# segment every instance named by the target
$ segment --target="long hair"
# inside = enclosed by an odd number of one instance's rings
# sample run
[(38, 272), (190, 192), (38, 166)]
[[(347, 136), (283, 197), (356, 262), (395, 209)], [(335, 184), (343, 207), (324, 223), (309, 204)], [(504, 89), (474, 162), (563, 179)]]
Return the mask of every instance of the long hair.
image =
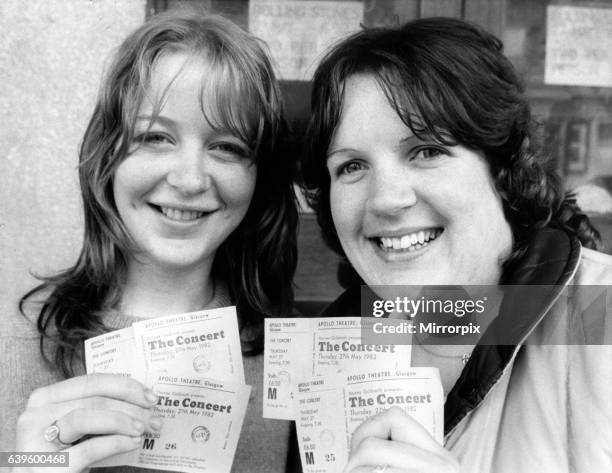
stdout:
[(571, 195), (565, 195), (551, 162), (543, 154), (534, 135), (535, 126), (522, 84), (509, 60), (503, 55), (501, 41), (479, 27), (463, 21), (449, 18), (417, 19), (396, 29), (369, 29), (357, 33), (338, 44), (323, 58), (314, 75), (310, 120), (307, 133), (307, 150), (302, 161), (302, 176), (310, 205), (315, 209), (324, 239), (333, 250), (344, 256), (332, 219), (329, 199), (330, 179), (326, 166), (327, 152), (342, 111), (344, 85), (348, 77), (357, 74), (368, 74), (378, 82), (391, 105), (405, 124), (418, 137), (429, 136), (448, 146), (460, 144), (468, 148), (482, 151), (487, 159), (495, 186), (502, 199), (505, 216), (513, 231), (514, 251), (504, 265), (507, 269), (523, 254), (529, 241), (538, 230), (547, 226), (561, 228), (578, 237), (585, 247), (597, 248), (598, 235)]
[[(37, 293), (46, 296), (37, 320), (43, 357), (59, 367), (66, 377), (73, 373), (73, 363), (84, 339), (103, 330), (101, 314), (118, 304), (126, 278), (127, 262), (135, 248), (117, 210), (113, 195), (113, 177), (118, 166), (127, 155), (134, 138), (134, 123), (150, 79), (150, 72), (162, 53), (180, 51), (205, 59), (215, 73), (202, 78), (202, 90), (212, 91), (211, 101), (213, 110), (204, 115), (210, 124), (230, 130), (250, 146), (257, 166), (257, 180), (251, 204), (242, 222), (218, 249), (213, 266), (213, 275), (224, 280), (239, 311), (241, 330), (256, 337), (250, 344), (257, 351), (261, 346), (261, 322), (265, 315), (276, 316), (288, 314), (293, 302), (292, 280), (296, 265), (296, 241), (297, 213), (292, 184), (293, 173), (290, 161), (282, 154), (279, 138), (285, 130), (280, 93), (268, 58), (261, 43), (229, 20), (192, 11), (180, 11), (155, 16), (127, 37), (116, 53), (101, 86), (96, 105), (79, 150), (79, 177), (84, 209), (85, 230), (83, 245), (77, 261), (72, 267), (54, 276), (42, 278), (43, 283), (26, 294), (20, 301), (20, 310), (24, 314), (24, 303)], [(53, 362), (45, 350), (45, 342), (52, 339), (54, 343)]]

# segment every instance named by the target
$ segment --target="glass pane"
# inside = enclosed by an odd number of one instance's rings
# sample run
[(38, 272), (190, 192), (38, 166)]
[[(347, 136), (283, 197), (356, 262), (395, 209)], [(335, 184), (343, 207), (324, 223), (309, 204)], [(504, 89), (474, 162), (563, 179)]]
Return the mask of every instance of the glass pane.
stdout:
[[(576, 190), (580, 206), (590, 215), (601, 232), (608, 251), (611, 251), (612, 233), (612, 87), (590, 86), (589, 83), (612, 83), (612, 54), (607, 46), (612, 46), (612, 28), (593, 20), (612, 14), (612, 4), (580, 1), (522, 0), (507, 0), (503, 38), (506, 52), (522, 75), (537, 119), (542, 122), (548, 150), (568, 189)], [(566, 72), (559, 75), (575, 85), (553, 85), (545, 83), (546, 57), (549, 53), (549, 68), (554, 63), (566, 68)], [(555, 57), (552, 42), (547, 52), (547, 34), (553, 38), (556, 28), (567, 34), (567, 45), (561, 49), (563, 57)], [(571, 35), (580, 33), (579, 28), (586, 28), (588, 33), (596, 36), (597, 40), (586, 45), (572, 44)], [(559, 12), (559, 7), (570, 7), (574, 17), (567, 17), (568, 24), (563, 25), (558, 16), (550, 17), (549, 6), (553, 6), (553, 16)], [(580, 73), (589, 68), (583, 84), (573, 82), (572, 71)], [(589, 72), (595, 76), (588, 77)]]

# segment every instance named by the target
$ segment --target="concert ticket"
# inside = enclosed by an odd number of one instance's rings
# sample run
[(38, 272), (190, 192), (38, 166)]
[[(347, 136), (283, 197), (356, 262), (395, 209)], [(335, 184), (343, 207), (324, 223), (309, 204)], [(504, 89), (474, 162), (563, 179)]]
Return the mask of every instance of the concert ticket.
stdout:
[(145, 437), (143, 446), (137, 453), (137, 460), (131, 465), (141, 467), (195, 473), (205, 472), (226, 473), (230, 471), (249, 400), (251, 387), (247, 385), (237, 385), (201, 378), (174, 376), (166, 374), (158, 374), (151, 388), (160, 396), (155, 415), (162, 417), (163, 425), (161, 433)]
[(115, 456), (97, 464), (97, 467), (128, 465), (173, 471), (226, 473), (230, 470), (249, 398), (250, 386), (244, 385), (245, 380), (235, 306), (139, 321), (127, 328), (101, 335), (85, 341), (86, 368), (88, 373), (116, 373), (131, 376), (149, 386), (160, 396), (156, 415), (162, 418), (162, 430), (157, 434), (146, 433), (140, 450)]
[(222, 308), (175, 315), (136, 322), (130, 327), (98, 336), (85, 341), (86, 368), (88, 373), (110, 373), (127, 374), (143, 382), (147, 371), (166, 372), (231, 381), (241, 384), (245, 382), (235, 306)]
[(95, 465), (101, 467), (124, 465), (190, 473), (229, 473), (231, 468), (248, 403), (251, 387), (247, 385), (230, 384), (220, 381), (194, 377), (176, 376), (165, 373), (156, 373), (150, 377), (147, 383), (159, 396), (155, 414), (162, 419), (163, 424), (160, 433), (146, 433), (140, 449), (110, 459)]
[(374, 345), (361, 343), (361, 334), (362, 324), (368, 322), (368, 318), (356, 317), (339, 317), (337, 318), (277, 318), (265, 320), (264, 367), (264, 384), (263, 417), (268, 418), (294, 420), (293, 393), (295, 389), (295, 380), (308, 377), (343, 372), (351, 372), (358, 368), (364, 371), (374, 371), (382, 369), (401, 369), (410, 367), (411, 346), (407, 345)]
[(179, 373), (194, 376), (233, 381), (243, 385), (245, 381), (239, 334), (235, 306), (145, 320), (133, 324), (134, 334), (137, 350), (143, 354), (147, 371)]
[(441, 445), (443, 441), (443, 414), (444, 402), (442, 388), (437, 368), (418, 367), (400, 370), (361, 371), (339, 377), (328, 376), (311, 378), (298, 383), (295, 397), (296, 427), (303, 473), (340, 473), (347, 464), (352, 434), (364, 420), (393, 406), (398, 406), (420, 423)]

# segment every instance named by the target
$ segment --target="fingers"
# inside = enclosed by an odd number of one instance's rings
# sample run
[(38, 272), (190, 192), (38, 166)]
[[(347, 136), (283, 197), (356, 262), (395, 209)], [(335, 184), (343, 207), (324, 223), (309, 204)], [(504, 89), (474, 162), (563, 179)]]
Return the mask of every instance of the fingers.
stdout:
[(388, 440), (375, 437), (366, 437), (360, 442), (359, 447), (352, 451), (348, 462), (345, 468), (344, 472), (352, 472), (365, 466), (369, 467), (371, 471), (375, 465), (387, 465), (386, 473), (388, 473), (390, 466), (394, 468), (409, 465), (414, 462), (411, 457), (409, 451), (415, 448), (401, 442)]
[[(386, 465), (373, 465), (361, 466), (351, 469), (350, 473), (406, 473), (406, 470), (398, 469), (389, 465), (385, 464)], [(350, 470), (344, 470), (348, 473)]]
[(70, 470), (79, 472), (89, 467), (95, 463), (117, 454), (126, 453), (139, 447), (143, 441), (140, 436), (134, 437), (119, 435), (111, 435), (107, 436), (94, 437), (82, 443), (73, 446), (68, 449), (70, 453)]
[(143, 407), (151, 407), (156, 404), (158, 397), (149, 389), (134, 379), (118, 375), (108, 374), (91, 374), (68, 379), (36, 390), (30, 395), (28, 402), (28, 408), (35, 408), (45, 406), (52, 403), (58, 403), (95, 396), (101, 396), (124, 401)]
[(45, 438), (46, 429), (55, 421), (60, 430), (59, 441), (69, 444), (83, 438), (87, 438), (81, 444), (88, 445), (91, 440), (110, 439), (105, 445), (115, 453), (133, 448), (128, 438), (135, 437), (140, 438), (144, 432), (155, 432), (161, 428), (161, 419), (156, 417), (153, 408), (157, 403), (158, 397), (138, 381), (118, 375), (95, 374), (72, 378), (34, 391), (29, 398), (26, 410), (22, 412), (18, 420), (16, 436), (16, 445), (20, 451), (54, 451), (63, 448), (55, 442), (48, 442)]
[(385, 473), (433, 472), (442, 473), (455, 473), (459, 471), (459, 465), (455, 458), (442, 446), (416, 421), (398, 407), (393, 407), (370, 418), (362, 423), (354, 432), (351, 441), (351, 453), (344, 473), (370, 473), (381, 470), (375, 466), (385, 465)]
[(73, 443), (87, 435), (118, 434), (133, 437), (139, 437), (145, 432), (145, 423), (139, 419), (133, 418), (121, 412), (113, 411), (100, 411), (84, 409), (77, 409), (70, 412), (56, 421), (61, 433), (61, 441), (65, 443)]
[[(100, 460), (138, 448), (141, 444), (143, 433), (158, 431), (161, 427), (161, 420), (155, 416), (153, 407), (157, 404), (158, 398), (153, 392), (137, 381), (120, 375), (94, 374), (69, 379), (34, 391), (29, 398), (26, 410), (19, 416), (16, 435), (16, 446), (18, 451), (54, 451), (65, 450), (70, 452), (70, 467), (68, 471), (81, 472)], [(55, 441), (48, 441), (45, 437), (45, 432), (54, 421), (59, 429), (59, 441), (69, 444), (82, 440), (74, 445), (64, 446)]]
[(437, 450), (441, 447), (432, 436), (416, 421), (398, 407), (393, 407), (364, 421), (354, 432), (351, 441), (351, 452), (355, 451), (359, 446), (363, 440), (369, 437), (374, 437), (385, 440), (389, 439), (418, 447), (427, 450)]
[[(390, 465), (384, 464), (386, 465), (374, 465), (360, 466), (350, 470), (350, 473), (445, 473), (445, 470), (425, 469), (420, 469), (414, 468), (404, 469), (396, 468)], [(349, 473), (349, 470), (344, 470), (348, 473)]]
[(23, 413), (19, 420), (25, 425), (32, 424), (49, 425), (52, 421), (56, 422), (61, 431), (61, 440), (65, 443), (71, 443), (86, 435), (113, 434), (120, 434), (128, 436), (140, 435), (146, 431), (150, 432), (157, 431), (161, 428), (161, 419), (155, 416), (155, 412), (151, 409), (143, 408), (126, 402), (108, 398), (95, 396), (88, 398), (54, 404), (51, 412), (48, 406), (28, 410)]
[(145, 408), (126, 402), (98, 396), (62, 403), (57, 406), (57, 416), (66, 416), (70, 411), (77, 410), (107, 411), (109, 412), (114, 411), (121, 412), (134, 419), (138, 419), (148, 425), (155, 414), (151, 408)]
[(354, 473), (371, 473), (375, 465), (387, 465), (385, 473), (406, 472), (419, 472), (454, 473), (458, 472), (458, 464), (452, 455), (440, 446), (433, 452), (403, 442), (387, 440), (374, 437), (368, 437), (362, 441), (358, 449), (353, 452), (344, 471)]

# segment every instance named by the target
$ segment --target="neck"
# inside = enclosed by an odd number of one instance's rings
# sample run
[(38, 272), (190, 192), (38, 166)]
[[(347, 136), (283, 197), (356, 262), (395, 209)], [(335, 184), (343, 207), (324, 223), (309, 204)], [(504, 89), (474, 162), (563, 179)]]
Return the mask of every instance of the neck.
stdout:
[(132, 317), (143, 318), (152, 318), (162, 316), (196, 311), (205, 307), (214, 298), (214, 282), (211, 276), (211, 265), (179, 270), (157, 267), (153, 265), (131, 261), (128, 267), (126, 284), (123, 290), (119, 308), (123, 313)]

